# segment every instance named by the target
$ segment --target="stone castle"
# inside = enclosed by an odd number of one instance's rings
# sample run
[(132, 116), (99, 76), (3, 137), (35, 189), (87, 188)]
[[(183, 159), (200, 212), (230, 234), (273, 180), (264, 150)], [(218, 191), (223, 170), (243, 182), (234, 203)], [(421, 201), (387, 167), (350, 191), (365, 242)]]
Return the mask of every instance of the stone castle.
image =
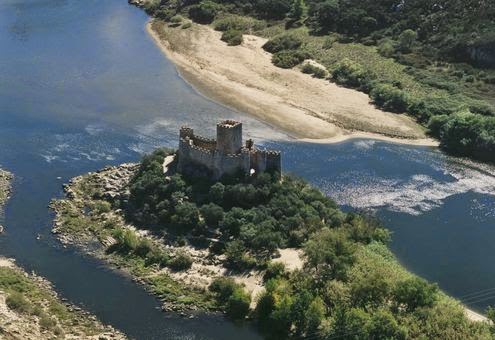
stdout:
[(225, 174), (233, 174), (240, 170), (249, 175), (265, 171), (269, 171), (281, 173), (281, 153), (277, 151), (257, 149), (252, 140), (248, 140), (243, 145), (242, 132), (242, 123), (232, 120), (226, 120), (217, 124), (217, 136), (216, 140), (195, 135), (194, 130), (188, 127), (183, 127), (180, 129), (179, 150), (179, 158), (177, 169), (180, 172), (191, 172), (199, 165), (206, 167), (210, 172), (210, 176), (214, 179), (218, 179)]

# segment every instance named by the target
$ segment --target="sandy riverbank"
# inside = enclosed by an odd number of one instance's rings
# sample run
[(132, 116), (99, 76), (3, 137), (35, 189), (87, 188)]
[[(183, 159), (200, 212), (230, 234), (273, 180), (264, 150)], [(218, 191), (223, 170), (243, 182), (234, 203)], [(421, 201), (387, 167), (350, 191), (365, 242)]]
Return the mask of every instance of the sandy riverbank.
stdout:
[(438, 145), (435, 141), (426, 137), (422, 128), (407, 116), (382, 111), (374, 107), (366, 94), (350, 89), (340, 87), (326, 80), (316, 79), (295, 69), (287, 70), (275, 67), (271, 62), (271, 55), (261, 48), (266, 39), (250, 35), (244, 35), (244, 43), (240, 46), (230, 47), (220, 40), (221, 33), (207, 26), (193, 24), (190, 29), (172, 28), (158, 20), (153, 20), (147, 24), (147, 30), (155, 42), (170, 60), (175, 63), (181, 76), (202, 94), (234, 109), (248, 113), (287, 132), (291, 136), (308, 141), (329, 143), (338, 142), (351, 138), (371, 138), (417, 145)]

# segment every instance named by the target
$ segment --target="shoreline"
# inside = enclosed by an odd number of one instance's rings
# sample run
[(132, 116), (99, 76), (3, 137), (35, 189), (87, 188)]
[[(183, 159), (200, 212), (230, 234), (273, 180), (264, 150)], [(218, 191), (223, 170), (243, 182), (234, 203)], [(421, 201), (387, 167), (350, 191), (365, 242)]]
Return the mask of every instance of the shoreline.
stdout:
[[(208, 99), (234, 110), (247, 113), (267, 124), (280, 129), (291, 137), (302, 142), (331, 144), (338, 143), (353, 139), (365, 138), (399, 144), (436, 147), (440, 144), (434, 139), (426, 137), (418, 124), (412, 122), (410, 118), (402, 115), (390, 114), (379, 110), (373, 107), (372, 113), (380, 112), (385, 122), (391, 117), (397, 120), (390, 123), (396, 125), (404, 122), (411, 131), (379, 133), (375, 131), (364, 131), (347, 128), (346, 124), (355, 124), (356, 121), (351, 121), (348, 116), (338, 114), (325, 120), (321, 114), (306, 107), (298, 107), (294, 103), (285, 101), (283, 97), (274, 96), (263, 88), (267, 84), (245, 83), (239, 82), (233, 77), (228, 77), (220, 71), (216, 71), (217, 67), (208, 68), (209, 63), (194, 58), (172, 48), (170, 42), (160, 37), (160, 33), (152, 27), (154, 23), (161, 24), (162, 22), (151, 19), (145, 24), (145, 29), (155, 44), (165, 56), (176, 66), (179, 76), (197, 92)], [(281, 70), (270, 63), (270, 66), (263, 65), (264, 69), (269, 68), (269, 72), (290, 72), (290, 76), (304, 77), (311, 83), (319, 82), (319, 86), (324, 86), (323, 91), (341, 91), (361, 99), (362, 94), (358, 91), (342, 88), (325, 80), (315, 79), (296, 70)], [(256, 47), (251, 46), (244, 48), (258, 55), (262, 54), (266, 58), (266, 52), (260, 51), (259, 42), (255, 40)], [(216, 33), (211, 28), (194, 25), (200, 29), (199, 36), (203, 39), (202, 35)], [(264, 98), (256, 102), (257, 96)], [(304, 89), (308, 90), (307, 84), (303, 84)], [(259, 39), (249, 35), (249, 39)], [(392, 130), (391, 126), (383, 129)], [(361, 124), (367, 123), (363, 121), (356, 123)], [(236, 47), (226, 47), (231, 50)], [(371, 107), (367, 98), (367, 105)], [(378, 129), (382, 127), (372, 127)], [(267, 98), (262, 97), (266, 94)]]
[[(28, 273), (18, 266), (13, 259), (0, 256), (0, 275), (2, 279), (0, 286), (0, 333), (8, 337), (23, 339), (52, 339), (60, 337), (74, 339), (78, 338), (91, 339), (109, 339), (122, 340), (127, 339), (125, 335), (111, 326), (103, 324), (92, 314), (77, 306), (60, 299), (53, 286), (48, 280), (33, 273)], [(12, 302), (15, 296), (20, 302), (16, 304)], [(28, 286), (29, 292), (24, 291)]]

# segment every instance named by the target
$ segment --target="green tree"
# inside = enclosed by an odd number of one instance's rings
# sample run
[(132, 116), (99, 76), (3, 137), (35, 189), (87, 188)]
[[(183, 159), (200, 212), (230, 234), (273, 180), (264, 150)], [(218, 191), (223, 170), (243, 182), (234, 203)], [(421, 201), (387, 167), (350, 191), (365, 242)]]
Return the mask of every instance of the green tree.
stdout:
[(203, 205), (200, 209), (201, 214), (205, 221), (208, 226), (211, 227), (216, 228), (223, 219), (224, 217), (224, 213), (223, 208), (213, 203), (208, 203), (210, 204)]
[(300, 20), (306, 15), (307, 11), (307, 7), (304, 0), (293, 0), (292, 4), (291, 5), (291, 9), (289, 13), (289, 17), (294, 20), (298, 21)]
[(406, 53), (410, 52), (417, 38), (417, 34), (414, 30), (410, 29), (405, 29), (399, 36), (399, 44), (400, 50), (405, 53)]
[(306, 334), (313, 334), (317, 331), (325, 316), (325, 305), (323, 301), (320, 297), (316, 297), (309, 305), (305, 313), (306, 325)]
[(307, 260), (306, 265), (315, 270), (317, 280), (324, 282), (329, 279), (341, 279), (345, 278), (348, 269), (354, 261), (355, 246), (348, 239), (344, 231), (340, 229), (334, 229), (325, 228), (313, 234), (309, 240), (304, 246), (304, 252)]
[(232, 318), (237, 320), (244, 319), (249, 312), (251, 299), (250, 295), (241, 287), (237, 287), (227, 301), (226, 310), (227, 314)]
[(437, 285), (428, 283), (426, 280), (417, 277), (413, 277), (399, 283), (395, 289), (394, 292), (395, 301), (400, 305), (404, 305), (409, 312), (419, 307), (432, 306), (437, 297), (438, 287)]

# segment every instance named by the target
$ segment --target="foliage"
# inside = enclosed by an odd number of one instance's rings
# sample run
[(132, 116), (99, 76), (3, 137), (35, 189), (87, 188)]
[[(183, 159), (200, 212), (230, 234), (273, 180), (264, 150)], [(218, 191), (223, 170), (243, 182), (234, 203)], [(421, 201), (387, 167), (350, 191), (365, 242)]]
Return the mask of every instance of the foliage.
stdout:
[(242, 44), (243, 40), (243, 35), (241, 31), (232, 29), (230, 29), (222, 33), (222, 35), (221, 40), (225, 42), (230, 46), (236, 46)]
[(431, 132), (440, 138), (441, 142), (441, 147), (461, 156), (472, 155), (479, 159), (494, 162), (495, 160), (495, 117), (491, 117), (473, 114), (469, 112), (460, 112), (452, 115), (436, 117), (430, 120), (429, 127)]
[(309, 54), (298, 50), (295, 51), (291, 50), (286, 51), (282, 51), (275, 53), (272, 57), (272, 61), (274, 65), (278, 67), (287, 69), (292, 68), (298, 65), (302, 62), (310, 57)]
[(398, 38), (399, 40), (399, 47), (402, 52), (406, 53), (411, 52), (413, 45), (415, 42), (417, 38), (417, 33), (414, 31), (410, 29), (406, 29), (400, 34)]
[(402, 90), (390, 84), (379, 84), (375, 86), (374, 85), (370, 93), (370, 96), (376, 104), (386, 110), (393, 112), (403, 113), (408, 109), (409, 101), (407, 94)]
[(414, 277), (398, 283), (394, 292), (395, 299), (398, 304), (405, 306), (406, 310), (412, 311), (419, 307), (431, 307), (435, 301), (438, 289), (436, 285), (430, 283), (420, 278)]
[(251, 298), (249, 294), (244, 290), (243, 286), (238, 284), (231, 278), (224, 277), (220, 277), (213, 280), (209, 287), (209, 290), (214, 293), (219, 304), (224, 305), (227, 313), (232, 319), (243, 319), (248, 314)]
[(301, 69), (303, 73), (310, 74), (312, 74), (314, 77), (319, 78), (321, 79), (326, 77), (327, 75), (327, 71), (324, 69), (320, 67), (313, 65), (309, 63), (305, 63), (302, 67)]
[(199, 23), (204, 24), (208, 24), (212, 22), (217, 14), (221, 8), (219, 4), (213, 1), (207, 0), (202, 0), (199, 4), (191, 6), (189, 9), (189, 14), (190, 18)]
[(264, 22), (253, 18), (236, 15), (229, 15), (213, 21), (214, 26), (215, 30), (222, 31), (234, 30), (243, 32), (244, 33), (251, 33), (254, 31), (258, 31), (263, 29), (266, 25)]
[(14, 292), (10, 294), (9, 294), (6, 299), (6, 303), (9, 308), (15, 311), (22, 313), (28, 313), (31, 311), (32, 307), (30, 302), (19, 292)]
[(268, 52), (273, 53), (290, 50), (296, 50), (300, 48), (302, 44), (302, 39), (294, 34), (283, 34), (275, 37), (267, 42), (263, 45), (263, 49)]
[(192, 264), (193, 264), (193, 260), (190, 255), (185, 252), (179, 250), (169, 262), (168, 265), (172, 270), (177, 271), (183, 271), (188, 269), (191, 268)]
[(307, 7), (304, 0), (293, 0), (291, 6), (291, 8), (288, 14), (288, 16), (292, 19), (296, 21), (300, 20), (305, 16), (307, 11)]

